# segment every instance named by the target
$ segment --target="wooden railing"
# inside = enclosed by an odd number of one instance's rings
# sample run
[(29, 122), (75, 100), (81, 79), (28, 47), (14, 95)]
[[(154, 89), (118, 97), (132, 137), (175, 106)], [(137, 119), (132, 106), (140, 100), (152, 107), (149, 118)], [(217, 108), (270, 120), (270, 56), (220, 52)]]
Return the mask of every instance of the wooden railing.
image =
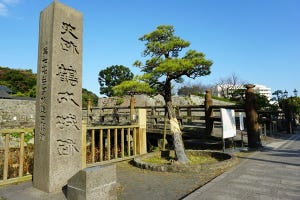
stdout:
[(122, 160), (129, 159), (135, 156), (147, 153), (146, 138), (146, 109), (138, 109), (137, 112), (138, 118), (136, 122), (130, 125), (114, 126), (95, 126), (87, 125), (84, 121), (82, 127), (83, 139), (83, 147), (82, 151), (83, 155), (83, 162), (82, 160), (83, 167), (104, 164), (108, 162), (114, 162)]
[[(33, 157), (28, 159), (28, 155), (25, 155), (25, 146), (27, 147), (27, 151), (29, 151), (28, 146), (25, 141), (25, 134), (31, 134), (30, 137), (33, 137), (33, 128), (27, 128), (25, 129), (4, 129), (0, 130), (0, 136), (4, 138), (4, 143), (0, 150), (0, 166), (1, 172), (0, 185), (18, 182), (28, 180), (30, 180), (32, 177), (28, 169), (30, 160), (31, 158), (33, 162)], [(15, 143), (11, 147), (10, 143)], [(12, 141), (12, 138), (15, 138), (15, 141)], [(23, 165), (26, 164), (26, 170)], [(29, 150), (33, 153), (33, 149)], [(25, 157), (27, 158), (25, 163)], [(25, 170), (25, 174), (24, 175), (24, 170)]]
[(137, 142), (139, 135), (139, 125), (129, 125), (127, 126), (107, 126), (87, 127), (87, 138), (86, 144), (86, 153), (83, 152), (83, 155), (86, 155), (86, 158), (82, 158), (86, 160), (87, 166), (91, 166), (99, 164), (102, 164), (106, 162), (111, 162), (123, 160), (132, 158), (132, 156), (136, 156), (138, 152), (138, 142)]

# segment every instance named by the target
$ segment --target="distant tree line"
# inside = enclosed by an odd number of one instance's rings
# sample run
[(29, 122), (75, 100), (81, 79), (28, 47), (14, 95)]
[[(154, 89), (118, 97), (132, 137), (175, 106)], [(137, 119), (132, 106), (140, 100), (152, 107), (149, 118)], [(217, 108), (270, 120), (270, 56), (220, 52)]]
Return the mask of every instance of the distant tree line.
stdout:
[(0, 85), (6, 86), (8, 88), (12, 90), (12, 95), (16, 96), (35, 97), (36, 95), (36, 74), (32, 73), (32, 70), (15, 69), (11, 69), (7, 67), (0, 67)]
[[(13, 93), (9, 95), (21, 97), (30, 97), (35, 98), (36, 96), (36, 84), (37, 74), (33, 73), (31, 69), (13, 69), (6, 67), (1, 67), (0, 65), (0, 85), (5, 86), (11, 90), (12, 92)], [(96, 106), (98, 102), (98, 96), (92, 92), (87, 90), (83, 88), (82, 91), (82, 103), (83, 107), (87, 107), (87, 100), (90, 98), (92, 101), (92, 106)]]

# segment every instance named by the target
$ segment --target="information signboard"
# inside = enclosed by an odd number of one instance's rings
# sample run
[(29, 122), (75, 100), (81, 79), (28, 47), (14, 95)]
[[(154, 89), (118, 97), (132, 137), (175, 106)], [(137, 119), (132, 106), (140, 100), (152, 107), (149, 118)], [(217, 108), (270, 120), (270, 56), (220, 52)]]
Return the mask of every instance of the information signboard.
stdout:
[(221, 108), (221, 112), (222, 128), (222, 135), (224, 139), (227, 138), (235, 137), (236, 135), (236, 128), (235, 117), (235, 113), (233, 109), (229, 109)]

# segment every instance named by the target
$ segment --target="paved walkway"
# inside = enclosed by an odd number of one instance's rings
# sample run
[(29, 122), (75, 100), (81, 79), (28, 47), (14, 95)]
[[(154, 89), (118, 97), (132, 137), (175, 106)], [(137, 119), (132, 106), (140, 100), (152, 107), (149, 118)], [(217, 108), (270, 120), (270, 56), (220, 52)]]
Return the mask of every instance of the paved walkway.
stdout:
[[(195, 190), (199, 185), (203, 185), (201, 178), (203, 174), (197, 176), (189, 174), (175, 174), (146, 171), (136, 168), (128, 170), (126, 165), (118, 165), (118, 180), (124, 188), (118, 199), (157, 199), (172, 200), (181, 199), (185, 195), (194, 190), (191, 194), (184, 198), (185, 200), (204, 199), (214, 200), (217, 199), (234, 199), (261, 199), (265, 200), (272, 199), (300, 199), (300, 130), (299, 132), (288, 139), (273, 140), (276, 142), (269, 143), (263, 151), (254, 153), (249, 157), (244, 157), (242, 162), (235, 167), (221, 175), (199, 189)], [(31, 181), (8, 187), (0, 188), (0, 196), (4, 197), (8, 200), (53, 200), (66, 200), (64, 193), (50, 194), (42, 192), (32, 187)]]
[(280, 142), (271, 143), (261, 152), (256, 152), (250, 157), (246, 157), (243, 162), (229, 171), (216, 178), (209, 183), (187, 196), (184, 200), (194, 200), (199, 199), (203, 200), (207, 199), (212, 200), (229, 200), (242, 199), (251, 200), (260, 199), (265, 200), (284, 199), (286, 200), (291, 199), (300, 200), (300, 133), (299, 131), (287, 140)]

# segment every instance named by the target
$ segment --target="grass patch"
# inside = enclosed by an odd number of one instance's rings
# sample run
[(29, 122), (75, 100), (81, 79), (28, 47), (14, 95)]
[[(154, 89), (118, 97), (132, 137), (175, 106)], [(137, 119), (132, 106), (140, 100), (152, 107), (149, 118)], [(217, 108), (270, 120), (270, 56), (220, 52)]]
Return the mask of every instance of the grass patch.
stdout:
[[(220, 162), (217, 159), (213, 157), (209, 154), (204, 154), (196, 155), (188, 152), (186, 153), (189, 160), (190, 161), (189, 164), (204, 164)], [(175, 154), (174, 151), (171, 151), (170, 153), (170, 157), (168, 158), (160, 158), (162, 157), (158, 154), (156, 154), (150, 157), (142, 159), (143, 162), (154, 164), (171, 164), (172, 161), (176, 160)]]
[(202, 164), (215, 163), (219, 161), (216, 158), (212, 157), (209, 155), (188, 155), (188, 159), (189, 159), (191, 164)]

